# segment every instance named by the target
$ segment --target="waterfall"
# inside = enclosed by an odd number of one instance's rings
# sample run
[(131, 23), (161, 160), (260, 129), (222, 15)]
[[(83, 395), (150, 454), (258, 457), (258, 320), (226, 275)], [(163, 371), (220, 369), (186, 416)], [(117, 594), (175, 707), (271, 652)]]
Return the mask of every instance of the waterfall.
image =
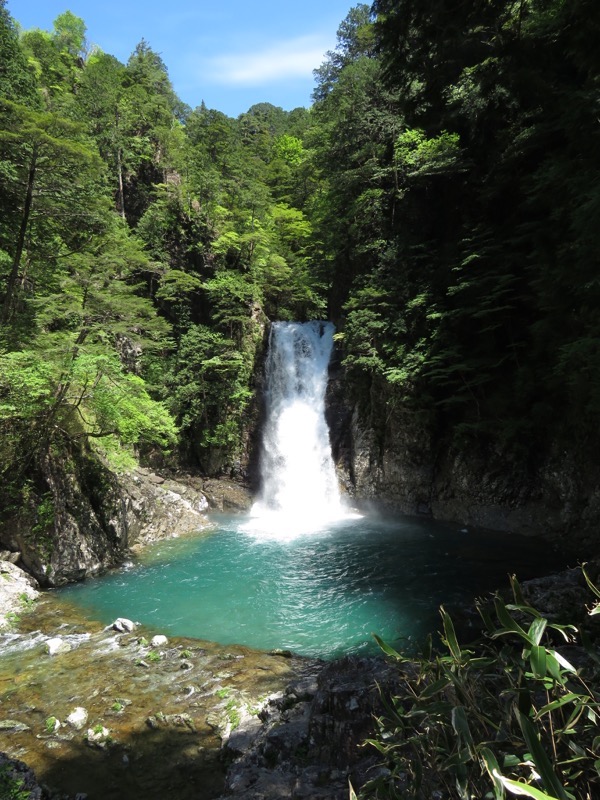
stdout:
[(261, 455), (261, 493), (252, 510), (252, 516), (285, 527), (286, 531), (311, 529), (343, 516), (338, 484), (331, 452), (328, 427), (325, 418), (325, 394), (328, 376), (328, 366), (333, 344), (334, 325), (329, 322), (313, 321), (306, 323), (277, 322), (271, 327), (266, 369), (266, 414)]

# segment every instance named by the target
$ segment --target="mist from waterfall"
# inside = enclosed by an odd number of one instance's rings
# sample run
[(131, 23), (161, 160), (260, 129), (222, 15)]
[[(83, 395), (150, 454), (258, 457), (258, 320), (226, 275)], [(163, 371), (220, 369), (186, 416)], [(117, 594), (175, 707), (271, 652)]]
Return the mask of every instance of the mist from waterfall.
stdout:
[(305, 323), (278, 322), (272, 324), (266, 366), (266, 418), (263, 433), (260, 468), (261, 480), (260, 494), (252, 509), (253, 527), (284, 534), (320, 529), (322, 525), (345, 516), (331, 451), (328, 428), (325, 417), (325, 395), (328, 377), (328, 367), (333, 345), (334, 326), (331, 322), (313, 321)]

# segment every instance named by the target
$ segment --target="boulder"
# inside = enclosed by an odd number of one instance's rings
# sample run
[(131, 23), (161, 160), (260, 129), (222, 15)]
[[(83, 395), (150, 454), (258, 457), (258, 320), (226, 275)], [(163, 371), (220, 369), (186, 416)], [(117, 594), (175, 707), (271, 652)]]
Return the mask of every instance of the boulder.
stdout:
[(71, 651), (72, 647), (70, 643), (61, 637), (54, 637), (49, 639), (45, 643), (45, 648), (47, 653), (51, 656)]
[(131, 632), (136, 628), (136, 623), (126, 618), (117, 618), (112, 624), (112, 629), (118, 632)]
[(68, 716), (66, 719), (66, 723), (77, 730), (82, 730), (88, 722), (88, 713), (86, 709), (82, 707), (76, 707)]

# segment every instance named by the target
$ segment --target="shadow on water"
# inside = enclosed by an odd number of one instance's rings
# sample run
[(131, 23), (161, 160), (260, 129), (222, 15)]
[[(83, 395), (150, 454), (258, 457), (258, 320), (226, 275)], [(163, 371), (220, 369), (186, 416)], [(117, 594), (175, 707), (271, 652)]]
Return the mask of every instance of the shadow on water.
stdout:
[(211, 800), (223, 792), (225, 764), (213, 744), (206, 745), (206, 737), (184, 730), (153, 731), (149, 730), (131, 734), (127, 739), (104, 750), (91, 748), (83, 743), (70, 743), (68, 748), (58, 748), (56, 761), (38, 777), (44, 785), (75, 797), (77, 793), (85, 793), (90, 800), (162, 800), (167, 797), (182, 800)]

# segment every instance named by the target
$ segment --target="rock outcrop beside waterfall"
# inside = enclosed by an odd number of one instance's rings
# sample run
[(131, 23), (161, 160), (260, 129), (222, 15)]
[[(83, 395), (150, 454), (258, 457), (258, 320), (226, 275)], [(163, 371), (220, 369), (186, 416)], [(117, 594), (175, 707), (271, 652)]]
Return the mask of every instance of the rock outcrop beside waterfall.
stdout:
[(597, 530), (600, 522), (600, 469), (597, 464), (582, 464), (575, 454), (554, 447), (534, 463), (527, 461), (497, 443), (474, 443), (458, 450), (436, 429), (432, 421), (417, 415), (407, 406), (392, 404), (383, 386), (372, 390), (369, 403), (353, 404), (343, 383), (343, 376), (340, 371), (334, 378), (329, 392), (334, 452), (343, 479), (350, 484), (358, 502), (413, 515), (427, 515), (437, 519), (508, 532), (542, 536), (591, 556), (599, 550)]
[(36, 480), (25, 507), (13, 516), (4, 517), (0, 530), (0, 548), (20, 553), (19, 563), (44, 586), (58, 586), (98, 574), (123, 562), (132, 549), (159, 539), (180, 535), (207, 525), (205, 512), (210, 506), (225, 509), (249, 504), (249, 494), (233, 482), (210, 481), (205, 494), (202, 479), (170, 478), (142, 468), (123, 475), (117, 475), (92, 455), (78, 453), (69, 462), (47, 455), (38, 466)]

